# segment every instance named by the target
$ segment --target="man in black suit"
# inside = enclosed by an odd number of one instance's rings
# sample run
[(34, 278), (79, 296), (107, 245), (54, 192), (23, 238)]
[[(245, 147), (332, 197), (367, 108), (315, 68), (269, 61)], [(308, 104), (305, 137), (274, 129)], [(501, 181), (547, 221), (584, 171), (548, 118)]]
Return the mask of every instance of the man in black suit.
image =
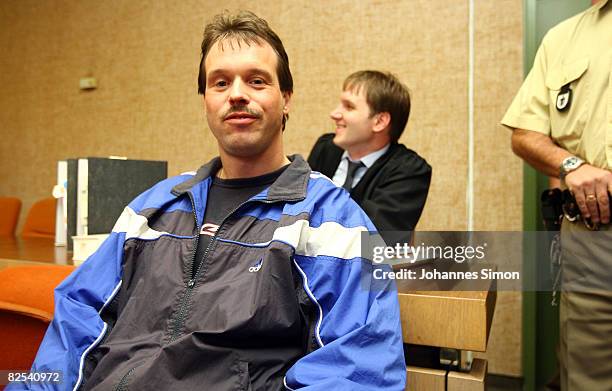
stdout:
[(350, 75), (344, 82), (339, 104), (330, 114), (336, 125), (335, 133), (325, 134), (318, 139), (311, 152), (308, 161), (314, 171), (318, 171), (332, 179), (334, 183), (345, 188), (368, 215), (388, 243), (397, 242), (383, 231), (412, 231), (416, 226), (426, 201), (431, 178), (431, 166), (415, 152), (397, 142), (405, 127), (410, 113), (410, 97), (407, 89), (393, 74), (376, 71), (360, 71)]

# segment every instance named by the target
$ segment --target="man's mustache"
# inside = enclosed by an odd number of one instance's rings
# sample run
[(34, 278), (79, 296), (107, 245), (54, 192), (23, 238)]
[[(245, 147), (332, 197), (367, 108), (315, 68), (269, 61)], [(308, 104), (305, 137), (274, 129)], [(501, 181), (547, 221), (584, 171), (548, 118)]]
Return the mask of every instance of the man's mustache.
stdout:
[(246, 106), (242, 105), (240, 106), (234, 106), (230, 108), (224, 113), (223, 114), (222, 118), (226, 119), (226, 118), (232, 114), (237, 113), (245, 113), (256, 118), (261, 118), (262, 114), (261, 112), (251, 109)]

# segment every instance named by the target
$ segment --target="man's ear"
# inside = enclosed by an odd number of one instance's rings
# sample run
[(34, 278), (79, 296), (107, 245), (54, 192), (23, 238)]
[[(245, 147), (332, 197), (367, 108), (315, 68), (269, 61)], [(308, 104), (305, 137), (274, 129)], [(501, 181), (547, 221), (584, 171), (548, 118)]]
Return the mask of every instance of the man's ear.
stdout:
[(283, 114), (288, 114), (289, 112), (292, 95), (292, 93), (290, 92), (283, 92), (284, 105), (283, 106)]
[(373, 131), (376, 133), (384, 131), (386, 128), (390, 127), (390, 122), (391, 118), (390, 113), (386, 112), (381, 112), (374, 115), (375, 123), (374, 121)]

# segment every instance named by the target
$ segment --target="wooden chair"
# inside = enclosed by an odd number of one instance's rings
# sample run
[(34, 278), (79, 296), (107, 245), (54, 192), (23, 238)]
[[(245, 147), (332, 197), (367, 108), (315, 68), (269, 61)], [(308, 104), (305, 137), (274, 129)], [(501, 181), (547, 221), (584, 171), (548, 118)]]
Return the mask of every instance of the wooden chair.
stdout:
[(46, 238), (55, 239), (56, 200), (53, 198), (48, 198), (39, 201), (33, 204), (27, 216), (21, 235), (24, 238)]
[(17, 225), (22, 203), (20, 199), (13, 197), (0, 197), (0, 236), (14, 236), (15, 230)]

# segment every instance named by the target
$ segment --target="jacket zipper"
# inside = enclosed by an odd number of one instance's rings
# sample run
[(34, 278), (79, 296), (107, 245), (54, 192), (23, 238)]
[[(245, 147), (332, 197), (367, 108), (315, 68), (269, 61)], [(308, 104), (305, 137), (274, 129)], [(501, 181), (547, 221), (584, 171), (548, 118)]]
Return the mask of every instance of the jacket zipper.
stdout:
[[(197, 230), (194, 249), (190, 264), (190, 278), (187, 283), (185, 292), (182, 297), (178, 316), (173, 328), (172, 334), (170, 338), (169, 343), (173, 342), (179, 335), (179, 331), (185, 323), (187, 303), (194, 289), (200, 274), (202, 268), (212, 247), (215, 243), (217, 236), (226, 220), (246, 204), (250, 203), (259, 202), (269, 204), (280, 202), (280, 200), (272, 201), (263, 199), (261, 200), (256, 200), (250, 199), (242, 203), (232, 210), (229, 214), (225, 216), (206, 248), (203, 255), (202, 260), (194, 272), (194, 263), (198, 245), (200, 232), (200, 226), (198, 221), (192, 194), (188, 192), (189, 197), (192, 204), (193, 213), (196, 224)], [(295, 199), (293, 199), (281, 200), (285, 202), (297, 201), (302, 198)]]
[(126, 387), (128, 379), (135, 370), (138, 367), (134, 367), (128, 371), (122, 378), (113, 391), (127, 391), (127, 387)]
[[(192, 194), (188, 193), (191, 203), (196, 227), (195, 244), (194, 250), (191, 257), (190, 268), (191, 271), (190, 278), (187, 284), (186, 290), (181, 301), (179, 313), (177, 320), (174, 325), (172, 334), (169, 341), (170, 342), (174, 341), (178, 336), (178, 331), (184, 322), (184, 313), (186, 309), (186, 304), (195, 284), (195, 279), (193, 276), (193, 266), (199, 240), (199, 236), (201, 228), (198, 222), (195, 204)], [(122, 391), (126, 390), (127, 381), (137, 367), (133, 367), (124, 375), (113, 391)], [(210, 242), (206, 250), (205, 255), (210, 246)]]
[[(169, 341), (169, 343), (173, 342), (178, 337), (179, 331), (184, 322), (186, 307), (187, 302), (195, 285), (195, 278), (193, 270), (195, 258), (197, 250), (201, 228), (197, 216), (194, 200), (192, 194), (188, 191), (188, 195), (191, 202), (194, 219), (196, 227), (196, 233), (194, 243), (194, 247), (190, 262), (189, 271), (190, 275), (182, 298), (180, 303), (179, 312), (177, 319), (174, 323), (174, 326)], [(205, 254), (212, 243), (212, 239), (205, 251)]]

